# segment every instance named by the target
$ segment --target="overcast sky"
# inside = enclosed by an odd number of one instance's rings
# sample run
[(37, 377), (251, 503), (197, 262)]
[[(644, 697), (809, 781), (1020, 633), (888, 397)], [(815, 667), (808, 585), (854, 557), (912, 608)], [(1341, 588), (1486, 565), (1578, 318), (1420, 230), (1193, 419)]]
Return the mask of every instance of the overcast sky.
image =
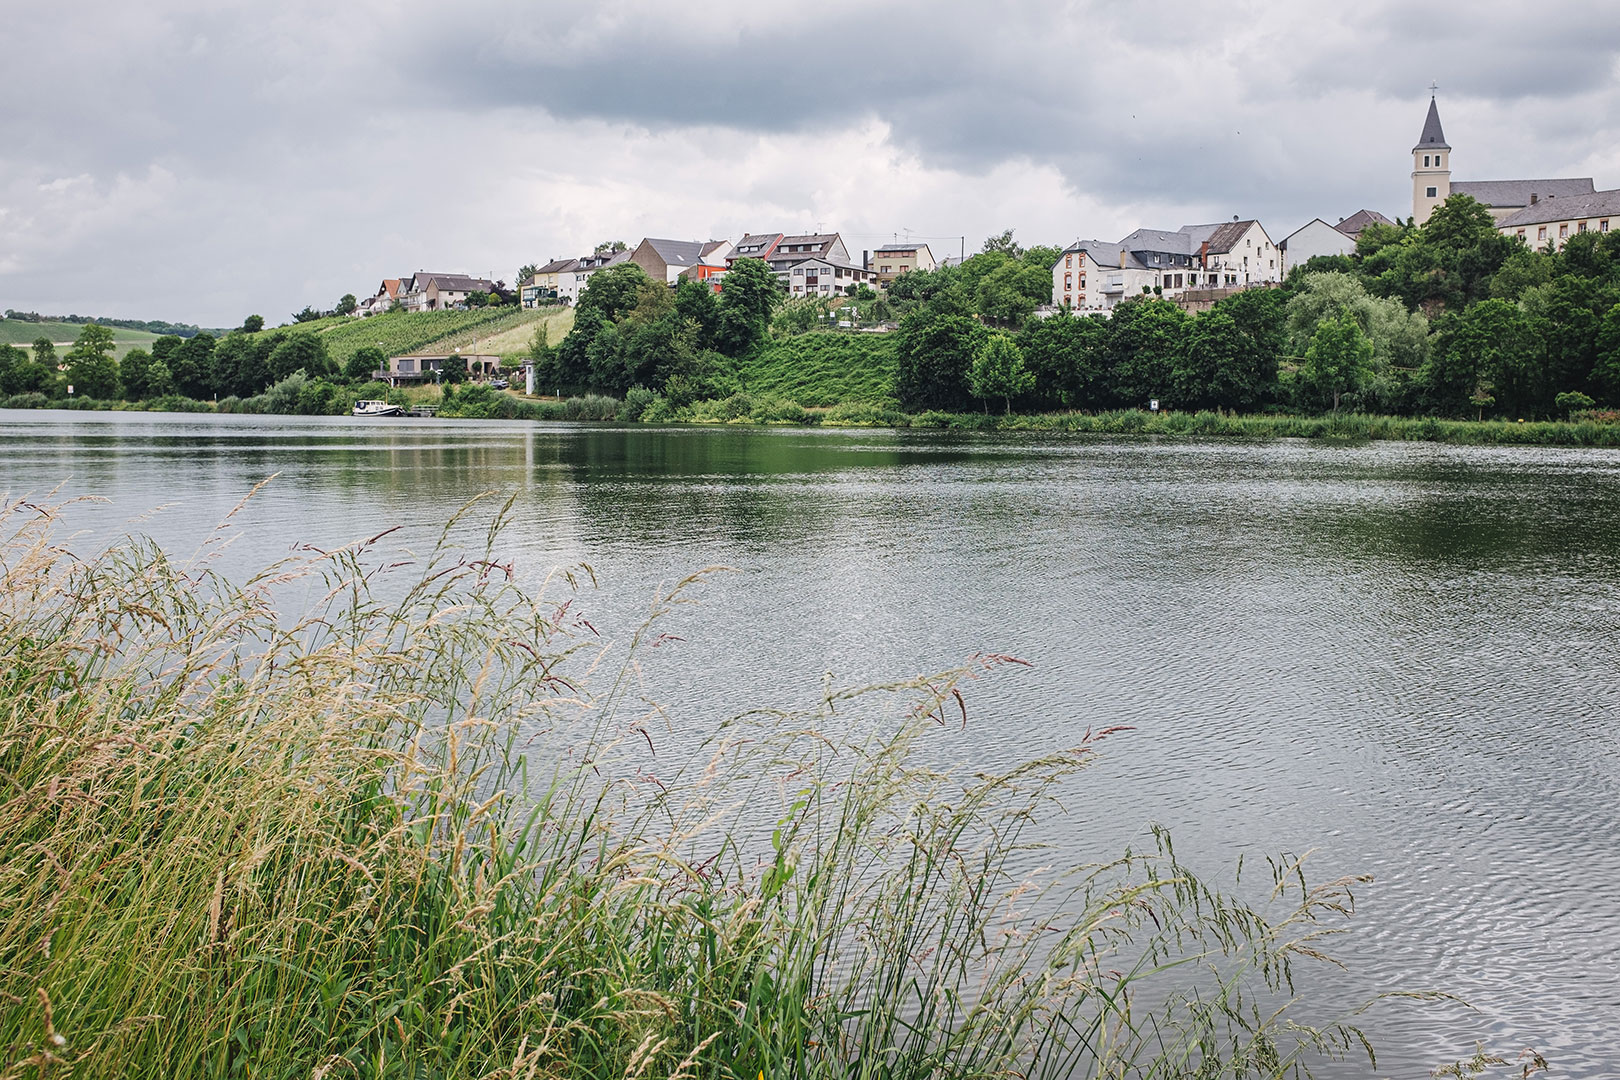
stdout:
[(1256, 216), (1278, 240), (1316, 215), (1332, 222), (1364, 206), (1402, 217), (1410, 211), (1410, 150), (1421, 130), (1430, 80), (1436, 80), (1456, 179), (1593, 176), (1601, 188), (1620, 186), (1620, 8), (1611, 0), (1453, 0), (1057, 2), (958, 0), (830, 0), (798, 5), (752, 0), (575, 0), (569, 3), (161, 0), (56, 3), (0, 2), (0, 307), (233, 325), (252, 312), (279, 323), (307, 303), (321, 307), (415, 269), (492, 273), (511, 282), (519, 264), (582, 253), (604, 239), (736, 237), (746, 231), (841, 230), (854, 256), (908, 229), (947, 255), (1010, 226), (1025, 243), (1118, 238), (1133, 229)]

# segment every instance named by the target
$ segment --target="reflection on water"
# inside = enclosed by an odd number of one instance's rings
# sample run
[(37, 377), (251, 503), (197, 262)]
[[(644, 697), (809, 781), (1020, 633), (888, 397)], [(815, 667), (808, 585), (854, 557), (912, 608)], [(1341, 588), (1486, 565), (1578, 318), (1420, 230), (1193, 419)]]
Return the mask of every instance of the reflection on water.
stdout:
[(603, 428), (484, 423), (0, 413), (0, 489), (98, 494), (111, 501), (75, 512), (87, 547), (159, 503), (169, 508), (141, 526), (176, 551), (190, 551), (258, 479), (279, 475), (243, 512), (227, 568), (258, 566), (301, 543), (338, 544), (401, 523), (400, 543), (419, 548), (476, 492), (518, 493), (504, 547), (532, 583), (557, 564), (592, 563), (605, 585), (585, 598), (599, 625), (626, 627), (658, 588), (708, 564), (730, 565), (680, 617), (678, 646), (647, 655), (646, 676), (670, 707), (673, 744), (748, 705), (805, 703), (829, 670), (847, 684), (941, 669), (983, 650), (1028, 658), (1034, 669), (991, 677), (976, 693), (977, 717), (951, 751), (993, 765), (1069, 742), (1085, 727), (1130, 724), (1048, 827), (1050, 839), (1078, 858), (1142, 842), (1149, 821), (1167, 824), (1200, 868), (1218, 872), (1238, 856), (1313, 849), (1317, 875), (1373, 872), (1356, 930), (1337, 944), (1350, 968), (1331, 980), (1330, 1005), (1347, 1006), (1377, 987), (1435, 987), (1464, 995), (1480, 1010), (1379, 1008), (1367, 1017), (1385, 1075), (1412, 1076), (1483, 1039), (1540, 1046), (1567, 1077), (1611, 1074), (1620, 1009), (1616, 762), (1620, 755), (1620, 454), (1599, 451), (982, 438), (908, 432)]

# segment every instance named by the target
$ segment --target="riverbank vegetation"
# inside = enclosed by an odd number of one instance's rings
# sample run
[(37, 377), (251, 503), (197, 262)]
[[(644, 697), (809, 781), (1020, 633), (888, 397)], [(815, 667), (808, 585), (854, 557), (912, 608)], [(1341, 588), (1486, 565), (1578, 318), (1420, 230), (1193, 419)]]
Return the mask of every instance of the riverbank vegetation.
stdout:
[(374, 541), (299, 556), (237, 583), (211, 572), (207, 556), (236, 528), (228, 519), (189, 562), (132, 537), (96, 555), (63, 549), (61, 509), (18, 500), (5, 505), (0, 576), (0, 1076), (253, 1076), (906, 1077), (1294, 1076), (1321, 1060), (1370, 1052), (1354, 1026), (1310, 1013), (1309, 973), (1351, 909), (1351, 880), (1309, 885), (1296, 859), (1269, 863), (1252, 903), (1202, 884), (1163, 837), (1068, 870), (1049, 871), (1033, 831), (1111, 733), (1083, 733), (1069, 749), (1001, 770), (939, 768), (941, 730), (984, 722), (973, 683), (1009, 661), (987, 656), (939, 677), (825, 695), (802, 712), (760, 711), (721, 722), (694, 753), (675, 752), (636, 674), (639, 649), (678, 642), (660, 629), (701, 580), (684, 582), (621, 650), (602, 645), (567, 580), (537, 594), (521, 588), (500, 548), (501, 521), (454, 520), (420, 564), (398, 563)]
[(623, 421), (835, 424), (1259, 437), (1301, 434), (1479, 443), (1614, 445), (1620, 394), (1620, 233), (1580, 233), (1558, 250), (1536, 251), (1495, 231), (1488, 211), (1464, 196), (1453, 196), (1422, 226), (1377, 224), (1362, 232), (1355, 257), (1314, 258), (1280, 286), (1227, 295), (1196, 315), (1159, 296), (1128, 298), (1108, 315), (1039, 314), (1058, 249), (1021, 247), (1005, 232), (963, 264), (901, 275), (882, 296), (858, 286), (844, 296), (787, 300), (764, 262), (738, 259), (720, 294), (689, 280), (669, 289), (629, 262), (595, 273), (574, 310), (550, 313), (497, 309), (313, 321), (296, 328), (164, 339), (117, 362), (91, 325), (64, 358), (42, 341), (33, 354), (0, 345), (0, 407), (63, 403), (69, 381), (79, 397), (191, 409), (182, 400), (218, 400), (221, 411), (342, 413), (352, 397), (389, 397), (386, 387), (363, 381), (388, 352), (499, 340), (510, 362), (532, 362), (545, 401), (472, 389), (443, 415), (546, 419), (591, 416)]

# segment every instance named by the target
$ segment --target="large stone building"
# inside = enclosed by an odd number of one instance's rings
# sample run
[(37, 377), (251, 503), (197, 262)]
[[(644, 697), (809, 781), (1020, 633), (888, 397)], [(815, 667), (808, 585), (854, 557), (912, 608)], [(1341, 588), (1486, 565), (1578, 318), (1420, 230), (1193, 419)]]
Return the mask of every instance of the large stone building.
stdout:
[(1508, 218), (1549, 199), (1568, 199), (1596, 194), (1593, 178), (1469, 181), (1452, 181), (1449, 156), (1453, 148), (1445, 140), (1436, 99), (1432, 98), (1418, 144), (1413, 149), (1413, 219), (1418, 224), (1424, 223), (1436, 208), (1452, 194), (1467, 194), (1488, 208), (1500, 228)]

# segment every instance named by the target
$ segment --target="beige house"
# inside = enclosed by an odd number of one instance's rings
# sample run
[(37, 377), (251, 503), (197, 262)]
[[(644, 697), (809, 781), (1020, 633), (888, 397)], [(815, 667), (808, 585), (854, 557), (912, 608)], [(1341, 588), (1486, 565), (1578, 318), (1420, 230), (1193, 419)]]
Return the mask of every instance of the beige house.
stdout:
[(1504, 235), (1516, 236), (1538, 250), (1550, 245), (1555, 249), (1561, 249), (1569, 238), (1586, 232), (1607, 233), (1614, 229), (1620, 229), (1620, 188), (1567, 197), (1549, 196), (1497, 221), (1498, 228)]
[(420, 383), (426, 381), (437, 381), (439, 373), (451, 355), (461, 355), (466, 362), (468, 377), (478, 381), (487, 378), (500, 370), (500, 357), (495, 354), (425, 354), (394, 356), (389, 359), (387, 369), (375, 373), (374, 378), (396, 388)]
[(901, 273), (915, 270), (924, 271), (936, 269), (937, 264), (927, 244), (900, 244), (896, 243), (878, 248), (862, 259), (866, 268), (876, 273), (878, 282), (885, 286)]
[(1425, 223), (1435, 208), (1453, 194), (1466, 194), (1487, 207), (1500, 227), (1506, 219), (1547, 199), (1572, 198), (1597, 194), (1592, 177), (1521, 180), (1452, 181), (1449, 157), (1452, 150), (1444, 137), (1436, 99), (1432, 98), (1419, 142), (1413, 149), (1413, 218), (1416, 224)]
[(559, 300), (559, 280), (562, 273), (571, 271), (578, 263), (578, 259), (553, 259), (536, 270), (526, 282), (520, 283), (520, 301), (525, 308), (533, 308), (541, 303)]

